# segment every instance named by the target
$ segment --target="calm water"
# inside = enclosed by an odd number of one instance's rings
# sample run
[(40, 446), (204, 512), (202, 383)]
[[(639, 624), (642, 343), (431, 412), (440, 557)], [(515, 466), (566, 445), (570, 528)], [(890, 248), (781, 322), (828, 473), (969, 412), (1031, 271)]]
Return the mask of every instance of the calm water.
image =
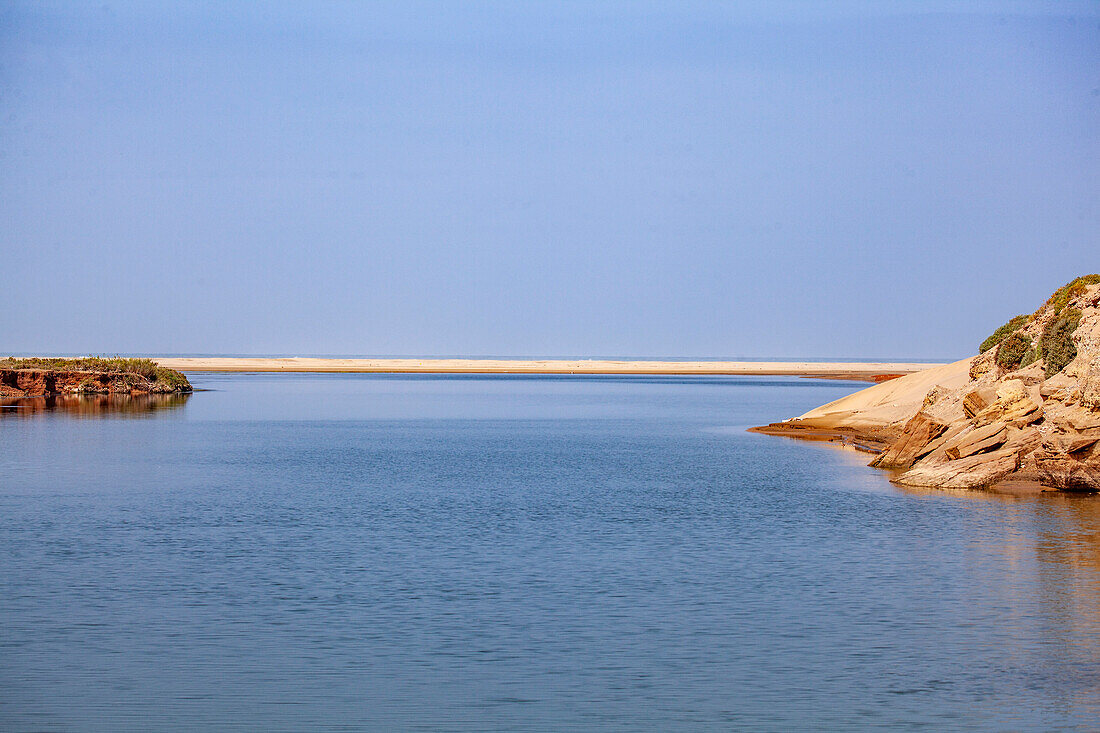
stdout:
[(1100, 501), (1089, 497), (919, 493), (896, 490), (857, 453), (744, 432), (744, 427), (795, 414), (859, 387), (850, 383), (772, 378), (401, 377), (361, 375), (196, 376), (196, 386), (216, 389), (176, 400), (32, 402), (0, 407), (0, 730), (695, 730), (833, 728), (1033, 730), (1100, 728)]

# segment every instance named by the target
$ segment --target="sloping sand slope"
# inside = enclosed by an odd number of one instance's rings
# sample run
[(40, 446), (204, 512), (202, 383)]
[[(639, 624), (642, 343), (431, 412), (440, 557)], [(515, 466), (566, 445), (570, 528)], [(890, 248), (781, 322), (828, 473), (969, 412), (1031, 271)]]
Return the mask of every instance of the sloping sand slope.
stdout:
[(957, 389), (968, 383), (972, 357), (952, 363), (937, 366), (867, 388), (814, 409), (796, 418), (799, 422), (825, 429), (834, 428), (840, 425), (858, 430), (875, 429), (896, 426), (900, 429), (920, 408), (929, 391), (938, 385), (946, 389)]

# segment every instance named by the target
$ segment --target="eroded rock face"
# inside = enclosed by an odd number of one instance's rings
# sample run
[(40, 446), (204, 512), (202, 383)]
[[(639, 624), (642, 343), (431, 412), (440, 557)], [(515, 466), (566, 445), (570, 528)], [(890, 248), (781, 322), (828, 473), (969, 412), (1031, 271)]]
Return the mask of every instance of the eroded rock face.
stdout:
[(1017, 470), (1020, 464), (1020, 457), (1018, 451), (1006, 448), (986, 454), (968, 456), (956, 460), (933, 463), (923, 463), (907, 471), (898, 478), (899, 483), (920, 487), (970, 489), (985, 487), (1004, 479)]
[(994, 423), (982, 427), (976, 428), (958, 436), (948, 444), (944, 446), (944, 455), (949, 461), (995, 450), (1004, 444), (1008, 438), (1008, 426), (1002, 423)]
[(1080, 399), (1082, 406), (1095, 410), (1100, 410), (1100, 364), (1093, 363), (1084, 368), (1082, 376), (1080, 380)]
[(178, 390), (150, 381), (138, 374), (76, 371), (55, 371), (39, 369), (0, 369), (0, 397), (42, 397), (69, 394), (145, 394), (170, 393)]
[(886, 469), (907, 469), (917, 460), (933, 450), (936, 440), (948, 430), (948, 425), (938, 422), (931, 417), (922, 409), (906, 425), (902, 436), (880, 454), (870, 465)]
[(997, 398), (996, 392), (990, 385), (985, 387), (973, 390), (964, 396), (962, 404), (965, 413), (968, 418), (972, 418), (995, 402)]
[(1032, 398), (1023, 381), (1018, 379), (1006, 379), (995, 390), (996, 398), (993, 403), (973, 416), (976, 425), (1009, 424), (1019, 427), (1036, 421), (1042, 416), (1041, 397), (1038, 402)]

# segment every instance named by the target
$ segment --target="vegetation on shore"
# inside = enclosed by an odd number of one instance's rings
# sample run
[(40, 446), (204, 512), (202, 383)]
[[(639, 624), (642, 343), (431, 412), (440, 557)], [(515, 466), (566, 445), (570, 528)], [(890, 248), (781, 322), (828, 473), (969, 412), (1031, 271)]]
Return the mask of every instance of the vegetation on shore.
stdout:
[(983, 341), (979, 347), (979, 353), (983, 353), (998, 345), (1017, 330), (1025, 325), (1029, 321), (1029, 316), (1025, 315), (1017, 315), (1009, 321), (998, 328), (988, 337)]
[(1073, 333), (1079, 326), (1082, 314), (1078, 309), (1071, 308), (1062, 311), (1060, 315), (1051, 320), (1044, 329), (1039, 341), (1038, 349), (1045, 361), (1045, 375), (1049, 377), (1059, 372), (1077, 356), (1077, 349), (1071, 337)]
[(1032, 347), (1031, 339), (1021, 332), (1015, 332), (1005, 339), (998, 345), (996, 355), (996, 363), (1004, 369), (1009, 370), (1018, 368)]
[[(993, 332), (979, 347), (979, 353), (983, 354), (994, 349), (993, 362), (1003, 370), (1010, 371), (1025, 367), (1042, 359), (1045, 376), (1049, 378), (1063, 370), (1078, 354), (1072, 337), (1081, 320), (1081, 311), (1068, 305), (1077, 297), (1085, 293), (1090, 286), (1100, 283), (1100, 274), (1089, 274), (1078, 277), (1056, 290), (1034, 314), (1016, 316)], [(1037, 331), (1038, 325), (1033, 326), (1038, 319), (1042, 331)]]
[(0, 369), (28, 369), (61, 372), (90, 372), (120, 375), (124, 380), (126, 375), (132, 374), (137, 375), (153, 383), (177, 391), (188, 391), (192, 388), (186, 377), (178, 371), (160, 367), (152, 359), (115, 357), (109, 358), (88, 356), (76, 358), (42, 358), (38, 357), (24, 358), (11, 357), (0, 360)]

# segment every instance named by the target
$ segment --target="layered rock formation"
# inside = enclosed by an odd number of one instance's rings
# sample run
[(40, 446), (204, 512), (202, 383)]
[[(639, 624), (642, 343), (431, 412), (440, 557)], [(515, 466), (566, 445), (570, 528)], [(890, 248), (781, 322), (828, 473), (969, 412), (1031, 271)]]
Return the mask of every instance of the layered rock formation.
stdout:
[(987, 488), (1012, 483), (1027, 483), (1069, 491), (1100, 491), (1100, 274), (1077, 279), (1058, 291), (1032, 315), (1016, 317), (983, 343), (984, 351), (975, 357), (883, 383), (823, 406), (794, 419), (753, 430), (764, 433), (842, 441), (879, 453), (870, 465), (895, 471), (894, 481), (905, 485), (944, 488)]

